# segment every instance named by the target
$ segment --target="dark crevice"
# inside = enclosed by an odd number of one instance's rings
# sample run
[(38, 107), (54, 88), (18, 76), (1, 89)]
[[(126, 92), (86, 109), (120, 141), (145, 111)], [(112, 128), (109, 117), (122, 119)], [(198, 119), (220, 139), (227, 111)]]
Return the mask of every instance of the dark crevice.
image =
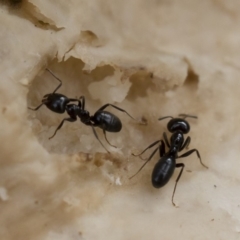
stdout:
[(26, 19), (32, 23), (35, 27), (40, 28), (46, 30), (51, 30), (58, 31), (63, 29), (63, 27), (60, 28), (56, 26), (56, 25), (51, 19), (44, 16), (41, 12), (35, 5), (31, 3), (26, 0), (1, 0), (0, 2), (5, 5), (9, 6), (9, 13), (12, 14), (17, 15), (18, 17)]
[(99, 40), (96, 34), (89, 30), (85, 30), (87, 31), (81, 31), (80, 38), (80, 42), (87, 45), (94, 46), (98, 46), (99, 44)]
[(140, 70), (130, 76), (129, 80), (132, 84), (132, 85), (128, 93), (127, 99), (129, 100), (133, 100), (139, 97), (146, 97), (147, 93), (147, 90), (150, 89), (154, 90), (155, 86), (156, 85), (152, 82), (153, 74), (145, 70)]
[(71, 47), (65, 52), (62, 58), (63, 63), (65, 60), (66, 62), (65, 58), (66, 54), (68, 54), (73, 48), (74, 50), (75, 45), (76, 47), (77, 42), (73, 43)]
[(92, 77), (94, 81), (100, 81), (109, 76), (110, 76), (114, 75), (114, 71), (115, 71), (113, 67), (109, 65), (105, 65), (103, 66), (99, 66), (94, 69), (89, 73), (90, 72), (84, 71), (84, 72)]
[(196, 87), (198, 86), (199, 78), (199, 77), (194, 71), (190, 70), (189, 69), (187, 77), (184, 83), (185, 86), (190, 85)]
[(197, 90), (199, 81), (199, 76), (193, 69), (189, 61), (187, 59), (186, 61), (189, 67), (188, 68), (188, 73), (184, 83), (184, 86), (192, 89), (193, 90)]
[(3, 3), (1, 4), (6, 5), (13, 9), (17, 9), (21, 8), (22, 5), (24, 1), (22, 0), (0, 0), (0, 3)]

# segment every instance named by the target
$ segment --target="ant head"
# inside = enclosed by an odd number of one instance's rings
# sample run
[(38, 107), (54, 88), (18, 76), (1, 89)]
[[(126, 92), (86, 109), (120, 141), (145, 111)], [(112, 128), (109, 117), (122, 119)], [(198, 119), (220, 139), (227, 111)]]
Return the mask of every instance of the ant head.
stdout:
[(171, 137), (170, 142), (171, 140), (171, 145), (172, 147), (176, 147), (179, 150), (183, 144), (184, 142), (184, 136), (181, 130), (178, 130), (174, 132)]
[(88, 111), (86, 110), (84, 110), (80, 109), (82, 110), (78, 112), (78, 115), (81, 120), (81, 121), (85, 123), (85, 122), (89, 122), (90, 120), (90, 115)]
[(170, 132), (173, 133), (177, 131), (181, 131), (183, 134), (187, 134), (190, 130), (190, 126), (188, 122), (184, 119), (180, 118), (174, 118), (172, 119), (168, 122), (168, 123), (167, 127)]
[(90, 116), (89, 111), (88, 111), (84, 109), (85, 110), (81, 110), (81, 114), (80, 112), (81, 116), (85, 117), (83, 116)]

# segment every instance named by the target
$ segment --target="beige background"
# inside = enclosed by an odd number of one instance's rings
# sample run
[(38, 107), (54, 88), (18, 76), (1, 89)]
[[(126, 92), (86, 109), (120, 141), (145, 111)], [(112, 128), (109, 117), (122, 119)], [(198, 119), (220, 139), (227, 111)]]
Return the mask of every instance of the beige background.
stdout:
[[(239, 156), (240, 139), (239, 134), (240, 51), (239, 16), (240, 3), (236, 0), (193, 1), (189, 0), (177, 1), (154, 0), (148, 1), (68, 1), (60, 0), (50, 1), (36, 0), (23, 2), (22, 6), (14, 8), (6, 4), (0, 4), (0, 37), (1, 41), (0, 88), (0, 212), (0, 233), (1, 239), (128, 239), (238, 239), (240, 231)], [(163, 189), (154, 189), (151, 185), (151, 172), (158, 155), (132, 180), (127, 179), (143, 164), (142, 159), (131, 157), (132, 152), (137, 153), (154, 141), (160, 139), (168, 121), (157, 122), (158, 117), (169, 115), (175, 116), (180, 113), (196, 114), (199, 118), (190, 120), (192, 141), (189, 148), (197, 148), (209, 169), (204, 169), (194, 154), (180, 161), (186, 165), (175, 195), (176, 208), (171, 205), (171, 196), (179, 168), (168, 184)], [(108, 102), (124, 108), (139, 120), (143, 118), (147, 119), (147, 125), (141, 125), (116, 110), (108, 109), (122, 119), (123, 127), (121, 133), (108, 133), (109, 140), (120, 148), (114, 149), (104, 143), (112, 154), (107, 154), (94, 137), (90, 128), (78, 122), (65, 124), (53, 140), (48, 140), (63, 117), (43, 107), (37, 112), (28, 111), (27, 106), (38, 106), (44, 94), (52, 92), (58, 82), (43, 70), (47, 66), (64, 81), (60, 92), (70, 97), (85, 95), (87, 108), (93, 114), (99, 107)], [(99, 129), (99, 137), (103, 137)]]

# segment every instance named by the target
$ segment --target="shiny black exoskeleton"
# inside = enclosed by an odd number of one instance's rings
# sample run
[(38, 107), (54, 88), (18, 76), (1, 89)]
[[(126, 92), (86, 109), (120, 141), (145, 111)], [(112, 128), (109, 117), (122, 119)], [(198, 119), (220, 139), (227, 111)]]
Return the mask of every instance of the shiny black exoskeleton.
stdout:
[[(123, 109), (111, 104), (106, 104), (97, 110), (92, 117), (89, 112), (85, 109), (85, 98), (86, 97), (82, 96), (78, 99), (73, 98), (69, 98), (62, 94), (56, 93), (56, 91), (62, 86), (62, 81), (53, 74), (53, 72), (48, 69), (46, 69), (49, 73), (57, 79), (61, 83), (57, 87), (52, 93), (44, 95), (43, 99), (41, 104), (35, 108), (28, 108), (36, 112), (42, 105), (46, 105), (48, 109), (54, 112), (61, 114), (66, 111), (69, 116), (68, 118), (64, 118), (59, 125), (52, 136), (49, 139), (53, 138), (56, 134), (59, 129), (64, 125), (64, 121), (75, 122), (78, 116), (83, 124), (91, 126), (94, 134), (97, 139), (107, 152), (108, 151), (104, 146), (100, 140), (94, 128), (94, 127), (98, 127), (102, 129), (106, 140), (108, 144), (114, 147), (107, 139), (106, 135), (106, 131), (109, 132), (118, 132), (122, 129), (122, 124), (119, 118), (113, 114), (107, 111), (103, 110), (109, 106), (111, 106), (118, 110), (126, 113), (130, 118), (134, 119), (130, 114)], [(74, 104), (71, 102), (78, 102), (78, 104)]]
[[(170, 139), (170, 144), (164, 131), (163, 135), (163, 140), (156, 141), (150, 145), (138, 155), (132, 155), (137, 156), (142, 155), (147, 149), (151, 148), (159, 143), (161, 144), (155, 149), (147, 160), (143, 165), (133, 177), (140, 172), (143, 167), (150, 161), (157, 151), (159, 149), (160, 158), (154, 167), (152, 174), (152, 185), (156, 188), (160, 188), (167, 184), (169, 180), (172, 176), (174, 172), (175, 168), (181, 168), (180, 172), (177, 178), (172, 196), (172, 203), (175, 207), (175, 204), (173, 200), (177, 184), (182, 174), (183, 170), (185, 166), (183, 163), (176, 163), (176, 158), (183, 158), (188, 156), (194, 152), (196, 152), (201, 164), (206, 168), (208, 167), (203, 164), (199, 153), (197, 149), (193, 149), (188, 151), (178, 157), (178, 153), (189, 146), (191, 139), (189, 135), (184, 142), (184, 134), (186, 134), (190, 131), (190, 127), (189, 123), (184, 119), (188, 117), (194, 118), (198, 118), (190, 115), (183, 114), (179, 114), (184, 118), (174, 118), (170, 116), (165, 117), (158, 119), (161, 120), (168, 118), (172, 118), (168, 123), (167, 127), (169, 131), (172, 135)], [(167, 153), (165, 150), (165, 143), (169, 149)]]

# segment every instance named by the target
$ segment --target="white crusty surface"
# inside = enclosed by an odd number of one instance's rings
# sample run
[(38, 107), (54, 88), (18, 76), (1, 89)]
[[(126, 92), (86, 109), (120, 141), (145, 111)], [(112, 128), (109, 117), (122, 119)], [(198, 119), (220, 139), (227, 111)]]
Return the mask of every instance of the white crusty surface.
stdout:
[[(118, 1), (100, 0), (96, 1), (30, 0), (15, 8), (0, 1), (0, 37), (1, 41), (0, 56), (0, 207), (0, 240), (51, 240), (110, 239), (114, 240), (141, 239), (183, 239), (206, 240), (238, 239), (240, 232), (240, 195), (239, 191), (240, 175), (239, 171), (240, 127), (239, 123), (240, 69), (240, 1), (234, 0), (190, 1), (142, 0)], [(189, 119), (191, 142), (189, 149), (197, 148), (209, 169), (202, 168), (195, 154), (177, 161), (185, 163), (185, 168), (176, 190), (175, 199), (178, 208), (172, 207), (171, 198), (175, 180), (179, 172), (178, 168), (169, 182), (163, 189), (154, 189), (151, 185), (151, 172), (155, 163), (160, 158), (156, 155), (135, 178), (128, 180), (144, 162), (130, 153), (138, 153), (153, 142), (161, 138), (168, 120), (158, 121), (158, 117), (170, 115), (175, 116), (180, 113), (196, 114), (199, 119)], [(73, 98), (85, 95), (87, 109), (92, 114), (105, 103), (112, 103), (126, 110), (137, 119), (147, 119), (147, 125), (140, 124), (117, 110), (107, 108), (122, 120), (123, 128), (120, 133), (107, 133), (109, 141), (119, 149), (114, 149), (106, 143), (100, 129), (96, 129), (100, 138), (112, 154), (107, 154), (95, 138), (91, 129), (78, 121), (74, 123), (66, 123), (52, 140), (48, 140), (62, 119), (67, 116), (53, 113), (44, 106), (37, 112), (30, 111), (26, 107), (39, 105), (43, 96), (53, 91), (58, 83), (48, 72), (44, 71), (47, 66), (64, 82), (59, 92)], [(151, 150), (143, 156), (150, 156)]]

